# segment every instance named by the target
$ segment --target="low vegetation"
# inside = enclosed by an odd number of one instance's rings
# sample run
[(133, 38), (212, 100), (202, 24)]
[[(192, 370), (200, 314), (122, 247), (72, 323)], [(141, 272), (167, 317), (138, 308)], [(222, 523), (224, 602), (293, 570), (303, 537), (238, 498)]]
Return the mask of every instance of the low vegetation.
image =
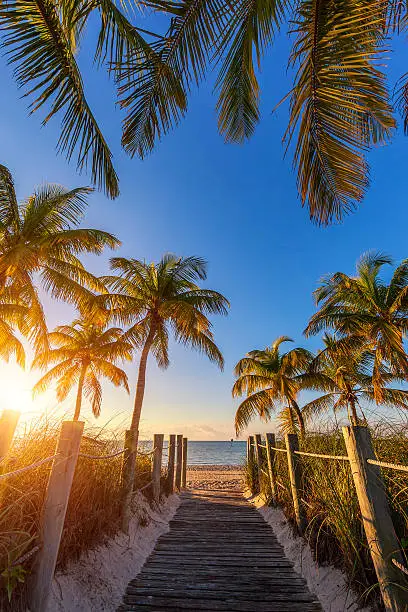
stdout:
[[(353, 480), (348, 462), (302, 456), (303, 488), (302, 495), (308, 524), (305, 536), (317, 561), (323, 565), (330, 563), (346, 571), (351, 589), (358, 594), (360, 603), (381, 609), (381, 598), (375, 573), (365, 535)], [(404, 425), (396, 426), (380, 424), (371, 430), (377, 456), (383, 461), (408, 465), (408, 420)], [(406, 474), (390, 470), (383, 470), (395, 528), (403, 549), (408, 557), (408, 490), (406, 484)], [(301, 450), (320, 454), (347, 455), (343, 437), (339, 427), (319, 433), (310, 433), (301, 444)], [(286, 454), (277, 452), (274, 463), (274, 469), (278, 485), (276, 500), (295, 529), (295, 521)], [(269, 479), (261, 472), (261, 492), (267, 503), (272, 503)], [(255, 466), (247, 464), (246, 473), (247, 486), (258, 488)], [(278, 445), (285, 446), (279, 440)]]
[[(25, 609), (25, 586), (35, 554), (29, 556), (39, 544), (39, 524), (51, 463), (46, 463), (37, 468), (0, 482), (1, 507), (0, 518), (0, 562), (2, 582), (0, 609), (5, 611), (11, 598), (10, 610)], [(69, 562), (77, 560), (81, 554), (114, 536), (120, 529), (120, 498), (122, 455), (109, 459), (91, 459), (80, 456), (75, 472), (58, 559), (59, 570), (65, 568)], [(16, 438), (8, 456), (2, 461), (1, 468), (2, 473), (17, 470), (54, 454), (59, 427), (56, 423), (43, 422), (28, 431), (21, 437)], [(109, 455), (123, 447), (123, 438), (114, 432), (94, 429), (84, 434), (79, 452), (94, 456)], [(141, 488), (151, 480), (151, 462), (150, 457), (138, 455), (135, 488)], [(143, 494), (150, 498), (151, 493), (148, 487)]]

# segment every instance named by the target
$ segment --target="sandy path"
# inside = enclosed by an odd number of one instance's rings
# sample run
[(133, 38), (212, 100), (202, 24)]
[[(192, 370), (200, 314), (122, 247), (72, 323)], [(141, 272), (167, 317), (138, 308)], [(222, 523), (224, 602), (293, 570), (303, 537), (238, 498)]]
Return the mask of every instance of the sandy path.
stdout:
[(239, 491), (243, 490), (243, 471), (241, 466), (222, 465), (218, 466), (210, 465), (202, 465), (198, 466), (188, 466), (187, 473), (187, 487), (195, 489), (222, 490), (234, 490)]

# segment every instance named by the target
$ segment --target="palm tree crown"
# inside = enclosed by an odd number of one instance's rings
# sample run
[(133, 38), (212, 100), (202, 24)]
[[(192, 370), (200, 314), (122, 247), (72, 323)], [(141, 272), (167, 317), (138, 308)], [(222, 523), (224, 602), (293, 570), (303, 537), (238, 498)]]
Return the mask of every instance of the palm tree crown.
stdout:
[(256, 415), (266, 421), (270, 419), (271, 412), (279, 406), (284, 409), (284, 414), (288, 416), (291, 422), (292, 431), (299, 425), (302, 436), (304, 432), (304, 424), (302, 414), (297, 402), (297, 395), (302, 386), (303, 377), (313, 359), (313, 355), (305, 349), (297, 347), (285, 353), (281, 353), (280, 348), (281, 344), (288, 341), (293, 341), (289, 337), (281, 336), (275, 340), (271, 346), (264, 349), (251, 351), (236, 364), (235, 371), (236, 379), (232, 391), (233, 397), (248, 395), (238, 407), (235, 418), (235, 425), (237, 436)]
[(6, 290), (12, 291), (14, 299), (29, 308), (26, 328), (27, 334), (36, 344), (38, 349), (44, 349), (47, 332), (44, 313), (38, 295), (36, 280), (38, 276), (43, 289), (51, 292), (52, 297), (68, 301), (83, 310), (94, 298), (92, 290), (103, 291), (104, 287), (93, 275), (87, 272), (77, 256), (82, 253), (101, 253), (105, 247), (116, 248), (120, 243), (115, 236), (103, 231), (78, 227), (86, 206), (86, 197), (90, 190), (86, 188), (67, 190), (57, 185), (46, 185), (38, 189), (26, 200), (18, 205), (11, 174), (4, 166), (0, 166), (0, 293)]
[(157, 263), (146, 263), (135, 259), (115, 258), (111, 260), (112, 269), (120, 275), (105, 277), (101, 279), (112, 291), (111, 295), (101, 296), (101, 300), (111, 309), (113, 315), (124, 325), (130, 324), (125, 337), (136, 346), (142, 348), (132, 424), (132, 429), (137, 431), (139, 423), (144, 394), (147, 359), (151, 350), (160, 368), (166, 368), (169, 364), (168, 344), (170, 332), (174, 335), (176, 341), (202, 351), (222, 369), (224, 363), (222, 355), (215, 343), (211, 329), (212, 325), (207, 316), (211, 314), (226, 314), (228, 305), (226, 298), (218, 292), (201, 288), (196, 281), (206, 279), (206, 261), (197, 257), (177, 257), (168, 253)]
[[(356, 354), (346, 353), (334, 336), (325, 333), (323, 337), (324, 348), (317, 356), (311, 365), (305, 386), (310, 389), (324, 391), (324, 393), (304, 406), (302, 412), (306, 419), (331, 409), (336, 412), (346, 408), (352, 425), (359, 425), (358, 409), (362, 412), (361, 403), (368, 404), (374, 403), (376, 396), (373, 381), (373, 370), (375, 355), (373, 351), (360, 351)], [(382, 403), (389, 406), (408, 409), (408, 391), (388, 387), (389, 383), (402, 380), (389, 371), (383, 372), (381, 389)]]
[(384, 381), (389, 371), (397, 376), (408, 377), (408, 362), (403, 343), (408, 331), (408, 260), (404, 260), (395, 270), (389, 284), (385, 283), (379, 276), (383, 266), (392, 263), (390, 258), (380, 253), (368, 252), (362, 256), (357, 265), (357, 277), (352, 277), (339, 272), (324, 279), (321, 286), (314, 292), (316, 303), (321, 307), (312, 317), (305, 331), (306, 335), (315, 334), (324, 329), (334, 330), (344, 352), (355, 354), (359, 351), (372, 351), (374, 356), (373, 370), (372, 374), (375, 398), (378, 403), (382, 403), (384, 399)]
[(115, 364), (119, 361), (132, 359), (132, 347), (124, 338), (124, 333), (122, 329), (93, 324), (83, 319), (74, 321), (71, 325), (58, 326), (55, 330), (49, 334), (49, 342), (53, 348), (36, 355), (32, 367), (46, 368), (52, 364), (56, 364), (34, 385), (33, 393), (37, 394), (46, 391), (53, 381), (57, 380), (57, 401), (63, 401), (74, 386), (78, 386), (74, 420), (79, 420), (83, 391), (89, 400), (94, 415), (99, 416), (101, 407), (102, 395), (102, 389), (99, 378), (106, 378), (116, 386), (122, 386), (129, 392), (127, 377), (126, 373)]

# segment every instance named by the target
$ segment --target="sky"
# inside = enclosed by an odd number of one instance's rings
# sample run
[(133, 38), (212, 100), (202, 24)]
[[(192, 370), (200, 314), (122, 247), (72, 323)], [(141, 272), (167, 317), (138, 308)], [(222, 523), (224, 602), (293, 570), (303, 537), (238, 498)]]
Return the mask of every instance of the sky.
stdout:
[[(123, 116), (115, 104), (112, 83), (91, 62), (93, 34), (91, 30), (81, 50), (80, 60), (87, 96), (113, 151), (122, 194), (113, 202), (98, 192), (91, 195), (84, 225), (113, 232), (123, 241), (117, 255), (157, 261), (164, 252), (201, 256), (209, 260), (207, 287), (222, 292), (232, 302), (229, 316), (213, 318), (215, 337), (225, 357), (225, 370), (221, 373), (203, 356), (177, 345), (171, 344), (171, 365), (167, 371), (159, 371), (151, 358), (149, 362), (141, 431), (148, 438), (153, 432), (180, 433), (197, 440), (228, 439), (234, 436), (233, 420), (237, 402), (231, 399), (234, 364), (250, 349), (267, 347), (279, 335), (289, 335), (296, 344), (315, 350), (319, 347), (319, 338), (304, 339), (302, 332), (314, 309), (312, 293), (322, 275), (340, 270), (352, 275), (357, 258), (367, 249), (377, 249), (392, 255), (396, 262), (407, 256), (406, 165), (408, 143), (400, 127), (390, 145), (370, 151), (371, 185), (367, 196), (357, 212), (345, 218), (342, 224), (324, 228), (313, 225), (299, 202), (290, 154), (285, 157), (282, 142), (287, 120), (287, 104), (271, 112), (291, 87), (291, 79), (286, 67), (289, 44), (288, 36), (283, 33), (267, 53), (260, 76), (262, 91), (262, 119), (252, 139), (244, 145), (227, 145), (217, 131), (213, 75), (198, 89), (192, 90), (187, 117), (159, 145), (147, 160), (129, 159), (120, 148), (120, 123)], [(13, 81), (11, 70), (0, 58), (0, 77), (3, 84), (0, 108), (2, 142), (0, 162), (11, 168), (20, 200), (42, 182), (55, 182), (71, 187), (89, 184), (89, 176), (76, 174), (75, 166), (54, 152), (59, 130), (58, 119), (42, 128), (40, 112), (28, 117), (27, 103)], [(74, 403), (73, 396), (58, 408), (54, 392), (32, 403), (29, 391), (39, 372), (19, 372), (15, 365), (0, 365), (1, 408), (15, 407), (17, 397), (27, 418), (64, 409), (69, 415)], [(130, 419), (137, 372), (137, 361), (126, 367), (131, 385), (131, 394), (105, 386), (100, 425), (108, 421), (117, 426), (126, 426)], [(72, 319), (72, 308), (44, 297), (50, 327)], [(391, 88), (404, 71), (401, 42), (387, 62)], [(93, 273), (106, 274), (110, 252), (102, 256), (83, 259)], [(274, 430), (274, 423), (264, 425), (254, 422), (247, 432)], [(89, 423), (93, 422), (88, 410), (83, 413)]]

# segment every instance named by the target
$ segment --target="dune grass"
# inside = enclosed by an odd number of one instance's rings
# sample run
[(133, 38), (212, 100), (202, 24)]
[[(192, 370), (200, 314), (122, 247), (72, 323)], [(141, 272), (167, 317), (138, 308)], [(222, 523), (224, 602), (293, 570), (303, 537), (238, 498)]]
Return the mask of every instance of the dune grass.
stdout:
[[(35, 469), (0, 482), (0, 572), (1, 576), (0, 609), (17, 611), (24, 608), (26, 601), (26, 586), (38, 542), (41, 512), (51, 466), (50, 462)], [(92, 460), (82, 457), (78, 459), (71, 492), (58, 559), (58, 569), (63, 569), (69, 562), (78, 559), (81, 554), (103, 542), (118, 533), (120, 521), (120, 494), (122, 455), (111, 459)], [(54, 454), (60, 425), (48, 422), (41, 422), (40, 426), (36, 425), (15, 440), (8, 455), (0, 465), (0, 472), (6, 473), (36, 462), (41, 459)], [(92, 429), (83, 436), (80, 449), (82, 453), (101, 456), (113, 453), (123, 447), (123, 436), (116, 432)], [(151, 480), (151, 458), (140, 454), (137, 461), (136, 488), (142, 487)], [(152, 492), (147, 488), (143, 494), (149, 498)]]
[[(308, 525), (305, 536), (310, 545), (316, 560), (323, 565), (329, 563), (344, 570), (349, 578), (351, 588), (359, 595), (361, 604), (381, 608), (381, 600), (377, 580), (368, 548), (361, 519), (361, 515), (349, 464), (341, 461), (327, 460), (302, 456), (303, 489), (302, 494)], [(408, 555), (408, 490), (406, 474), (384, 469), (383, 473), (394, 523), (401, 545)], [(381, 460), (408, 465), (408, 428), (404, 426), (389, 426), (379, 425), (371, 430), (377, 455)], [(341, 429), (333, 429), (323, 433), (308, 435), (301, 446), (301, 450), (320, 454), (347, 455)], [(276, 453), (274, 468), (277, 481), (277, 502), (282, 508), (289, 521), (295, 526), (295, 519), (291, 494), (286, 453)], [(271, 492), (268, 478), (261, 472), (261, 491), (267, 502), (271, 503)], [(247, 466), (246, 475), (248, 486), (254, 479), (254, 466)], [(279, 441), (279, 446), (283, 446), (283, 442)]]

